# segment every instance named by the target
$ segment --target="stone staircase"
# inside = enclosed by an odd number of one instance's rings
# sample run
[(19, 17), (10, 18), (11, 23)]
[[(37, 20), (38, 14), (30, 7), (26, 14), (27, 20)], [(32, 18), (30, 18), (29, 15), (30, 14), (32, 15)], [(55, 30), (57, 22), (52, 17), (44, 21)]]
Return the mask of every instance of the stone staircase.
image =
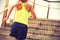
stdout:
[[(29, 24), (27, 37), (26, 40), (60, 40), (60, 21), (58, 20), (53, 20), (43, 19), (39, 19), (35, 20), (31, 19), (30, 21), (29, 19)], [(6, 27), (4, 28), (0, 28), (0, 40), (15, 40), (15, 39), (9, 36), (9, 29), (11, 28)], [(6, 25), (9, 26), (11, 25)]]

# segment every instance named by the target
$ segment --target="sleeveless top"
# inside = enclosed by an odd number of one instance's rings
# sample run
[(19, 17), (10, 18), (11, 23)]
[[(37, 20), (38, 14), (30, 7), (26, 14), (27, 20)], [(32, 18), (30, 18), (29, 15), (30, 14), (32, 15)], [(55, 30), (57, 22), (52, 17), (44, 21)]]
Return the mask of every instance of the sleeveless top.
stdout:
[(30, 16), (30, 13), (26, 10), (26, 6), (25, 3), (22, 3), (22, 9), (20, 10), (16, 10), (16, 12), (14, 18), (14, 22), (22, 23), (28, 25), (28, 20)]

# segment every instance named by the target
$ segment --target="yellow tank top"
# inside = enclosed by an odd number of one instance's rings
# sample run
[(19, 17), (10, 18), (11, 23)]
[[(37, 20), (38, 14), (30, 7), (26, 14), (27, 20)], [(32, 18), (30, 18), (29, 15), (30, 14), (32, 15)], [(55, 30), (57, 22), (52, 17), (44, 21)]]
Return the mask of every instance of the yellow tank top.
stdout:
[(20, 10), (16, 10), (16, 12), (14, 18), (14, 22), (17, 22), (22, 23), (28, 25), (28, 18), (30, 17), (30, 13), (27, 11), (25, 7), (26, 7), (24, 2), (23, 4), (22, 2), (22, 9)]

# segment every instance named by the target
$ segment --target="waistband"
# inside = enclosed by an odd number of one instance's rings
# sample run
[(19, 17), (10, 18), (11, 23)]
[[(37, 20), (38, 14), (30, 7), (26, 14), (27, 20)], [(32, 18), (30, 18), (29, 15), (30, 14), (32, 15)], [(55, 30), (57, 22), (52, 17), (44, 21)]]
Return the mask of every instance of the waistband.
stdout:
[(17, 22), (13, 22), (15, 23), (27, 26), (28, 25), (21, 23)]

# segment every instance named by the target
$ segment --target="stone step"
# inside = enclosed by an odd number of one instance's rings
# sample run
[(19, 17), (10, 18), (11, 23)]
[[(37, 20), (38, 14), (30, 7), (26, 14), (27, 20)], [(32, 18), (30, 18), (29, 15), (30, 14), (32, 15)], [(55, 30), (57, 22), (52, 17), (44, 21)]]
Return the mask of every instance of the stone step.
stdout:
[(59, 40), (60, 38), (60, 37), (56, 37), (45, 35), (40, 35), (29, 33), (28, 32), (27, 38), (39, 40)]
[[(26, 40), (60, 40), (60, 21), (55, 21), (57, 20), (53, 21), (55, 20), (29, 20), (29, 24), (27, 36)], [(0, 40), (15, 40), (15, 39), (10, 37), (9, 35), (10, 27), (8, 29), (8, 25), (9, 26), (12, 24), (7, 24), (7, 28), (6, 27), (4, 28), (0, 28), (0, 33), (1, 37), (0, 35)]]
[(36, 34), (40, 35), (39, 34), (45, 35), (54, 36), (60, 37), (60, 32), (51, 31), (47, 30), (40, 30), (32, 29), (28, 29), (28, 33)]

